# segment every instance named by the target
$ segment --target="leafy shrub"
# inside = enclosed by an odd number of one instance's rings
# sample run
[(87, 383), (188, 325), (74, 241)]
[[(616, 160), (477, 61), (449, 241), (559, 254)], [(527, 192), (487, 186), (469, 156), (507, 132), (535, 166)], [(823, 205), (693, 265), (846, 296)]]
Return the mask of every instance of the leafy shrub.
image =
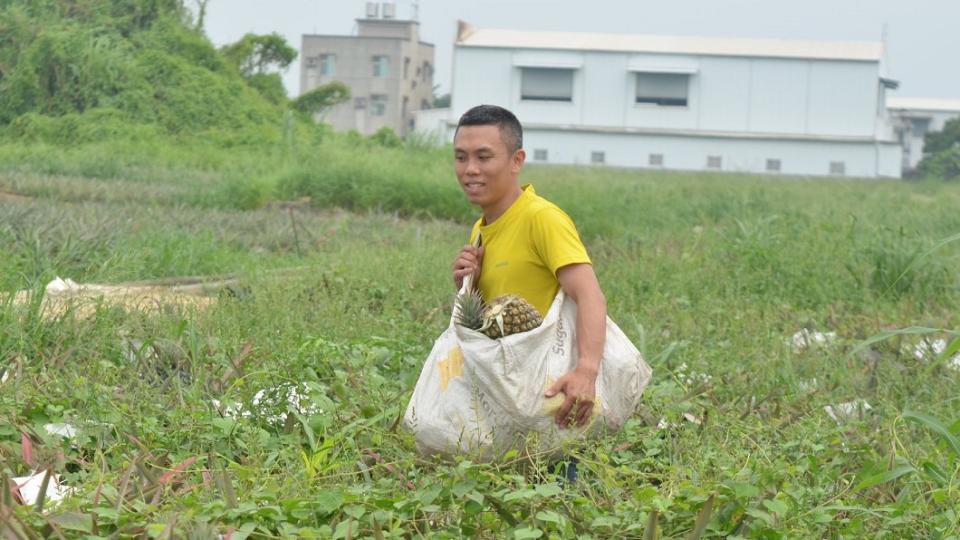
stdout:
[(929, 178), (934, 178), (948, 180), (955, 180), (960, 178), (960, 142), (953, 147), (933, 154), (923, 159), (919, 165), (919, 170), (922, 175)]
[(403, 140), (389, 127), (385, 126), (377, 130), (374, 134), (370, 136), (370, 140), (376, 144), (383, 147), (394, 148), (400, 147), (403, 143)]

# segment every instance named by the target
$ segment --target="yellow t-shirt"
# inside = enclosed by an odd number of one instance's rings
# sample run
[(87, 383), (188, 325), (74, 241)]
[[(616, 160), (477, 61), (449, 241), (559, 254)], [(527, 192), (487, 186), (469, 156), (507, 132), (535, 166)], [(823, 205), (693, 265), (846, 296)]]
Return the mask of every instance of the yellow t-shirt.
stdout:
[(541, 314), (545, 315), (560, 288), (556, 273), (559, 268), (570, 264), (591, 262), (571, 218), (554, 204), (535, 194), (533, 185), (523, 185), (521, 196), (497, 219), (490, 225), (484, 224), (482, 218), (476, 222), (471, 233), (471, 242), (475, 242), (479, 231), (484, 252), (478, 288), (486, 302), (503, 294), (517, 294), (535, 306)]

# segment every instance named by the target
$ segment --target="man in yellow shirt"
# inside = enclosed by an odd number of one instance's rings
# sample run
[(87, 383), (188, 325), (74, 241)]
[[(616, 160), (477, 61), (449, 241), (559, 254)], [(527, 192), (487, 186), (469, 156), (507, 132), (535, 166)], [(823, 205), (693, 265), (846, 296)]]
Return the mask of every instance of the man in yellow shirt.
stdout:
[(577, 305), (577, 328), (578, 358), (575, 368), (560, 378), (546, 393), (547, 398), (561, 392), (567, 397), (555, 416), (560, 427), (585, 424), (590, 418), (594, 402), (596, 381), (603, 350), (606, 330), (606, 303), (589, 258), (571, 219), (559, 208), (536, 194), (532, 186), (519, 184), (519, 175), (525, 161), (520, 123), (510, 111), (497, 106), (481, 105), (468, 110), (460, 119), (454, 138), (455, 168), (459, 184), (471, 203), (480, 207), (483, 215), (474, 226), (471, 241), (480, 233), (482, 246), (465, 245), (458, 254), (452, 267), (455, 284), (459, 289), (465, 276), (473, 274), (481, 294), (487, 300), (506, 293), (517, 294), (530, 301), (544, 316), (558, 291), (562, 289)]

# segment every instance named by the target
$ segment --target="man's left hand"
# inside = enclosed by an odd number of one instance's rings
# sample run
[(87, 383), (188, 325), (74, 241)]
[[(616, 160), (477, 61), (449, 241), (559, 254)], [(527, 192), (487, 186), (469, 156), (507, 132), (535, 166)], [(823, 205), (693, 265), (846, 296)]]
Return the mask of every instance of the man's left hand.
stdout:
[(571, 425), (576, 426), (584, 426), (590, 420), (594, 406), (595, 396), (596, 372), (578, 369), (574, 369), (564, 375), (553, 384), (544, 394), (548, 398), (562, 392), (567, 398), (557, 412), (555, 418), (557, 423), (562, 429)]

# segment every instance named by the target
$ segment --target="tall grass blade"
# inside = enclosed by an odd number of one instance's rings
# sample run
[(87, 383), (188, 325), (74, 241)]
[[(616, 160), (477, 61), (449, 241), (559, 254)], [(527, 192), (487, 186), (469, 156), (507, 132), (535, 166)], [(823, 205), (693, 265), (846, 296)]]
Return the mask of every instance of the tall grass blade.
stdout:
[(960, 440), (949, 431), (948, 427), (934, 417), (924, 414), (906, 410), (900, 415), (905, 419), (920, 424), (937, 433), (950, 447), (954, 453), (957, 459), (960, 459)]
[(688, 536), (688, 540), (699, 540), (704, 533), (712, 515), (714, 500), (716, 495), (711, 495), (704, 504), (697, 516), (695, 523), (694, 528)]
[(914, 257), (906, 266), (892, 283), (890, 283), (884, 292), (884, 294), (889, 293), (908, 272), (918, 263), (940, 248), (950, 243), (960, 240), (960, 233), (942, 239), (926, 250)]
[(48, 467), (45, 471), (39, 490), (39, 491), (35, 505), (35, 511), (38, 513), (42, 513), (47, 492), (49, 488), (50, 480), (52, 473), (52, 468)]
[(890, 470), (885, 471), (881, 473), (870, 476), (861, 481), (853, 490), (856, 492), (889, 482), (907, 474), (916, 472), (916, 469), (911, 465), (905, 463)]
[(941, 329), (924, 327), (908, 327), (905, 328), (889, 331), (878, 334), (866, 339), (853, 348), (847, 355), (851, 357), (864, 350), (875, 343), (881, 342), (896, 336), (905, 335), (921, 335), (945, 332)]
[(658, 527), (658, 522), (659, 514), (658, 510), (652, 510), (649, 516), (644, 534), (644, 540), (656, 540), (659, 536), (657, 529)]

